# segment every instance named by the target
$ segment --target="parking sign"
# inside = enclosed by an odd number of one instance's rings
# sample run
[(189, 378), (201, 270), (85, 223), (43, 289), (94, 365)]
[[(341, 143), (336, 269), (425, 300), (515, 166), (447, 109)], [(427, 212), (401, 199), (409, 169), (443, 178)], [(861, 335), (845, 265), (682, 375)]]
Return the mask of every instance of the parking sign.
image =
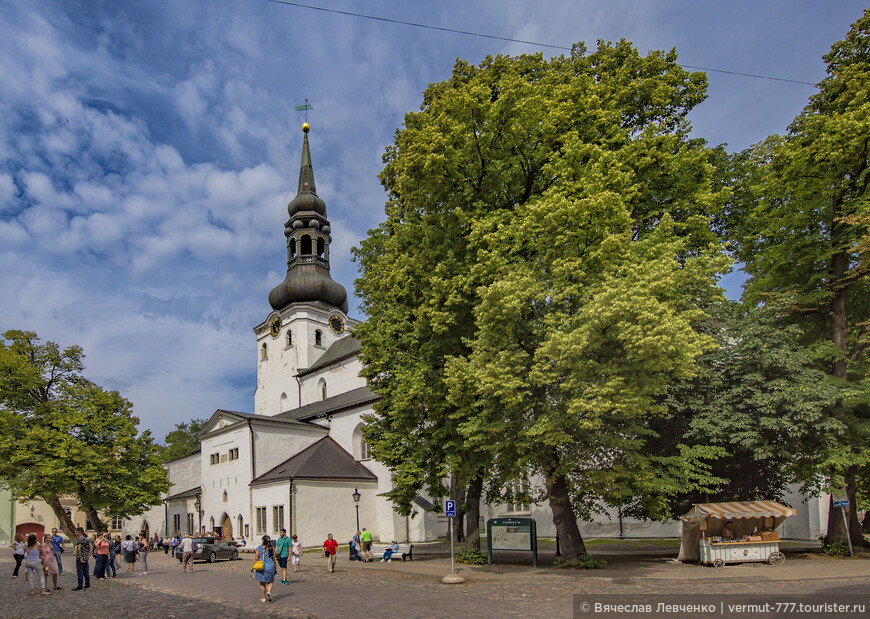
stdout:
[(452, 518), (456, 516), (455, 501), (453, 500), (445, 500), (445, 510), (446, 516)]

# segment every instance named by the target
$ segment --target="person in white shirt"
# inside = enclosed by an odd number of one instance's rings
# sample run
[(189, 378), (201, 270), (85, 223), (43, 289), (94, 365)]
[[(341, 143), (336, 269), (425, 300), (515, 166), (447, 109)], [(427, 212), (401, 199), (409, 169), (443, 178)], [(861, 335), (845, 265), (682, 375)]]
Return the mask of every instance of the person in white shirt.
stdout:
[(186, 533), (181, 543), (182, 553), (182, 573), (185, 573), (188, 564), (190, 569), (189, 572), (193, 573), (193, 560), (195, 551), (193, 538)]

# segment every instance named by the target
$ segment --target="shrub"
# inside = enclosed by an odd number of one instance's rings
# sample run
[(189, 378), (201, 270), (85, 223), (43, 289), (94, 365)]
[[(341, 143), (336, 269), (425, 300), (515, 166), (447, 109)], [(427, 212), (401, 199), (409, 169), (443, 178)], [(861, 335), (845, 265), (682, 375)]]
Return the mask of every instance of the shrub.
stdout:
[(826, 555), (834, 557), (846, 557), (850, 556), (849, 546), (841, 542), (835, 542), (835, 543), (823, 546), (822, 551)]
[(455, 556), (455, 560), (460, 563), (476, 565), (482, 565), (487, 563), (487, 556), (477, 550), (473, 549), (469, 551), (459, 551)]
[(606, 567), (606, 561), (602, 560), (596, 559), (587, 553), (582, 555), (578, 561), (563, 560), (559, 558), (555, 559), (554, 567), (561, 569), (601, 569)]

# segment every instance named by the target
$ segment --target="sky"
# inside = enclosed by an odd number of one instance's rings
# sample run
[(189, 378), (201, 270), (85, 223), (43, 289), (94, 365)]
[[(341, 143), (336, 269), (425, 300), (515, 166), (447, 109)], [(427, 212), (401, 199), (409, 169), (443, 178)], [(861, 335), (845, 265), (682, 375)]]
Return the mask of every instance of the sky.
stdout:
[[(42, 339), (85, 348), (87, 377), (130, 398), (142, 426), (161, 438), (179, 422), (210, 415), (218, 408), (252, 412), (256, 373), (256, 342), (253, 330), (271, 311), (266, 297), (287, 271), (283, 224), (297, 185), (304, 116), (293, 108), (309, 99), (310, 142), (318, 194), (325, 200), (333, 231), (331, 275), (349, 290), (350, 316), (360, 317), (352, 291), (357, 271), (349, 253), (384, 217), (385, 194), (378, 181), (382, 155), (408, 112), (418, 110), (427, 84), (447, 79), (457, 58), (477, 63), (488, 54), (561, 53), (554, 49), (352, 17), (263, 0), (105, 1), (0, 0), (0, 329), (35, 330)], [(823, 56), (862, 14), (864, 2), (840, 1), (494, 1), (308, 0), (321, 7), (560, 46), (626, 38), (643, 51), (676, 48), (682, 64), (817, 83), (824, 76)], [(815, 91), (813, 86), (709, 72), (709, 98), (691, 113), (694, 135), (735, 151), (785, 130)], [(721, 281), (731, 297), (740, 296), (740, 271)]]

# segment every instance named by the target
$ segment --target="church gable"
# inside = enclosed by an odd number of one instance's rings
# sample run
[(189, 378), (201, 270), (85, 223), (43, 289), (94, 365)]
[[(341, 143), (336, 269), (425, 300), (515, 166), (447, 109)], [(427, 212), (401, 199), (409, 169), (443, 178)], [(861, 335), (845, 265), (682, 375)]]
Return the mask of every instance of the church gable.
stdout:
[(326, 436), (297, 454), (252, 481), (250, 485), (259, 485), (268, 483), (296, 479), (325, 480), (377, 481), (377, 476), (362, 464), (358, 462), (331, 437)]

